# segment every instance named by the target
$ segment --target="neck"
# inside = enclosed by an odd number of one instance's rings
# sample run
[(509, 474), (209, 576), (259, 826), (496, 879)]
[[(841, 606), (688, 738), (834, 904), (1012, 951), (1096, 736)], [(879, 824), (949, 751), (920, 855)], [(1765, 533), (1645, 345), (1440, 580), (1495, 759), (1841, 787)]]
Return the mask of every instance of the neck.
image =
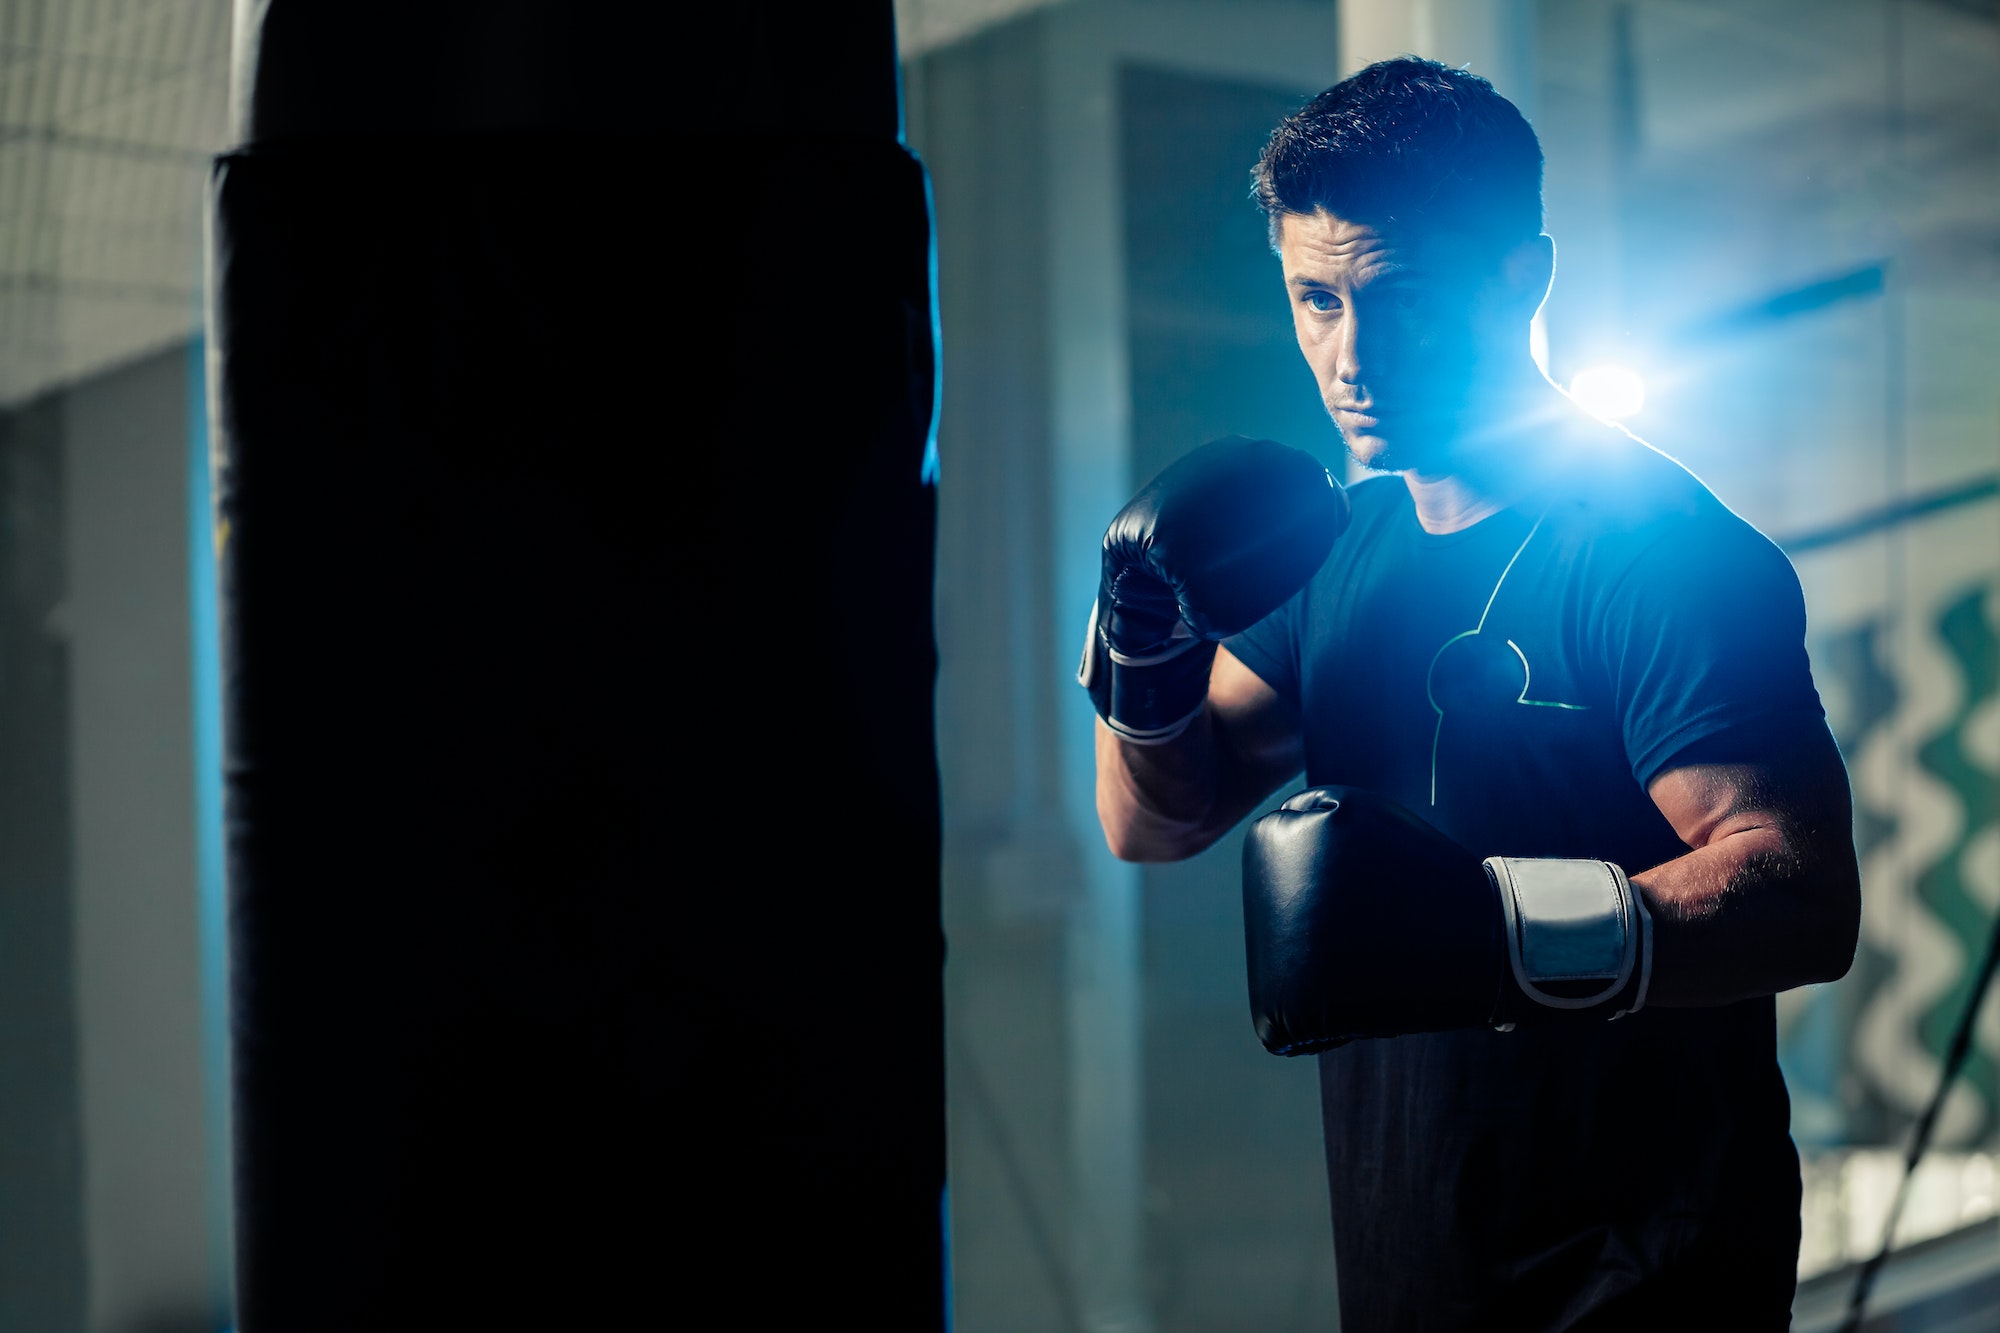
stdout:
[(1423, 530), (1437, 535), (1463, 530), (1522, 499), (1545, 482), (1550, 459), (1549, 438), (1570, 404), (1530, 363), (1529, 372), (1485, 395), (1480, 410), (1459, 437), (1437, 453), (1437, 462), (1408, 469), (1402, 473)]
[(1424, 476), (1414, 469), (1402, 474), (1414, 502), (1416, 515), (1423, 529), (1430, 534), (1444, 534), (1462, 531), (1505, 507), (1505, 502), (1497, 495), (1461, 475)]

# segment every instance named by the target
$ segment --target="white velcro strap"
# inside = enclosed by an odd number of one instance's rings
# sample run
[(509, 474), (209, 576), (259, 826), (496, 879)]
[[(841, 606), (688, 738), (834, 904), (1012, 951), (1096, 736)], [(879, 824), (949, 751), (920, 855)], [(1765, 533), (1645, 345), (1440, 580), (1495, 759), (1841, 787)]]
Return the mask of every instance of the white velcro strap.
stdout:
[(1620, 867), (1605, 861), (1493, 857), (1482, 863), (1502, 902), (1509, 958), (1515, 980), (1529, 999), (1546, 1007), (1571, 1010), (1591, 1008), (1620, 995), (1637, 971), (1640, 983), (1631, 1004), (1612, 1017), (1641, 1009), (1650, 983), (1651, 957), (1650, 915)]
[(1086, 639), (1077, 674), (1077, 683), (1087, 689), (1093, 685), (1098, 665), (1099, 634), (1098, 629), (1100, 605), (1098, 600), (1094, 600), (1086, 631)]
[(1112, 732), (1127, 742), (1143, 746), (1164, 744), (1180, 736), (1206, 707), (1205, 699), (1189, 713), (1168, 725), (1152, 730), (1143, 730), (1132, 727), (1113, 718), (1105, 718), (1106, 723)]

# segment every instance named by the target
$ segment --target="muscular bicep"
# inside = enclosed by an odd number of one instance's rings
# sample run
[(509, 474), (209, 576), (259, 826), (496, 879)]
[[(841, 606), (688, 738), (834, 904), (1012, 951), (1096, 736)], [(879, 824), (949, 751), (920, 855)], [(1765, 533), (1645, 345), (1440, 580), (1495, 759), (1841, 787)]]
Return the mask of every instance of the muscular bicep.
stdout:
[(1711, 755), (1673, 766), (1650, 782), (1648, 792), (1690, 852), (1635, 876), (1632, 882), (1646, 895), (1655, 923), (1655, 1002), (1667, 1004), (1716, 1004), (1839, 977), (1851, 963), (1859, 925), (1859, 880), (1851, 833), (1851, 804), (1844, 766), (1822, 723), (1762, 740), (1760, 753)]
[(1851, 802), (1846, 773), (1840, 755), (1825, 727), (1815, 723), (1755, 742), (1742, 754), (1714, 751), (1668, 769), (1652, 780), (1647, 792), (1683, 842), (1696, 851), (1732, 837), (1765, 830), (1795, 850), (1851, 850)]

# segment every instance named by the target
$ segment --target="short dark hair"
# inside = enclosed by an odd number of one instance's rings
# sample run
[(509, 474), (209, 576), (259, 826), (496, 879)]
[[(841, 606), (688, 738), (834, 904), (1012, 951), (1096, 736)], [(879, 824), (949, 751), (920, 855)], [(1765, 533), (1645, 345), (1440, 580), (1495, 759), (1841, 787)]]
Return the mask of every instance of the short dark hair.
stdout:
[(1449, 229), (1503, 250), (1542, 231), (1542, 153), (1538, 138), (1521, 113), (1483, 77), (1427, 59), (1407, 56), (1372, 64), (1318, 95), (1276, 127), (1253, 169), (1253, 196), (1268, 220), (1273, 249), (1277, 250), (1282, 220), (1288, 214), (1310, 215), (1321, 209), (1354, 222)]

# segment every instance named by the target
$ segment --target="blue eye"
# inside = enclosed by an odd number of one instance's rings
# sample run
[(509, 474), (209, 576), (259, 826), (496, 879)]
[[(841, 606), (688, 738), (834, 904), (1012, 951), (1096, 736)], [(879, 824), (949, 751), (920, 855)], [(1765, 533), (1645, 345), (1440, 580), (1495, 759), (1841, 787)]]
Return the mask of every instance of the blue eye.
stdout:
[(1338, 308), (1338, 299), (1328, 292), (1319, 290), (1307, 292), (1303, 301), (1314, 313), (1330, 313)]

